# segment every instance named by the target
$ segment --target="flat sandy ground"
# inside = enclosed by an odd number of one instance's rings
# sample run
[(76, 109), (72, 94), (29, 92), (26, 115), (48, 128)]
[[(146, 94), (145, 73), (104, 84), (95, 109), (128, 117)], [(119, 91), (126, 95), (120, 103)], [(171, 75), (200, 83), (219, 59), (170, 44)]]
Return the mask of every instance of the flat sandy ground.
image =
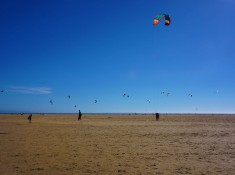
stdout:
[(83, 115), (82, 120), (77, 122), (77, 115), (39, 115), (33, 114), (32, 123), (28, 124), (27, 115), (0, 115), (0, 175), (25, 174), (40, 175), (77, 174), (123, 175), (158, 174), (186, 174), (201, 175), (216, 174), (221, 175), (225, 174), (230, 175), (235, 175), (235, 115), (160, 115), (160, 121), (155, 121), (155, 115)]

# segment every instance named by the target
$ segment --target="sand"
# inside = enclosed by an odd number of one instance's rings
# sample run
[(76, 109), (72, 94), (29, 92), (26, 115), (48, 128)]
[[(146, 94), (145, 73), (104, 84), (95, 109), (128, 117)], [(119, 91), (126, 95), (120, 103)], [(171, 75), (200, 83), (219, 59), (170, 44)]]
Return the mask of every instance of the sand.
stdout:
[(60, 114), (54, 115), (33, 115), (31, 125), (27, 119), (28, 115), (10, 115), (2, 114), (0, 117), (0, 175), (23, 174), (41, 175), (66, 174), (99, 174), (103, 175), (124, 174), (128, 175), (163, 174), (186, 174), (201, 175), (216, 174), (220, 175), (225, 174), (230, 175), (235, 174), (235, 115), (160, 115), (160, 121), (155, 121), (154, 115), (83, 115), (82, 120), (78, 122), (77, 115), (64, 115)]

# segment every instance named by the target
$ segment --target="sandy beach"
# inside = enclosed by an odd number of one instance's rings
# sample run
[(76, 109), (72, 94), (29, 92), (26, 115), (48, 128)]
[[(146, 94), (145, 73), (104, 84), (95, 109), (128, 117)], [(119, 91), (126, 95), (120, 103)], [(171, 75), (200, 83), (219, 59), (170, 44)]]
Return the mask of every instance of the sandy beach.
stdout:
[(84, 114), (81, 121), (77, 121), (77, 115), (53, 114), (43, 115), (33, 114), (31, 125), (27, 119), (28, 115), (4, 114), (0, 114), (0, 174), (3, 175), (27, 174), (31, 175), (39, 174), (43, 175), (50, 174), (83, 174), (87, 175), (96, 174), (104, 175), (121, 174), (134, 175), (157, 174), (161, 175), (178, 174), (209, 175), (207, 174), (230, 175), (235, 174), (235, 115), (194, 115), (160, 114), (160, 121), (155, 121), (155, 115), (113, 115), (109, 114), (103, 115), (92, 115)]

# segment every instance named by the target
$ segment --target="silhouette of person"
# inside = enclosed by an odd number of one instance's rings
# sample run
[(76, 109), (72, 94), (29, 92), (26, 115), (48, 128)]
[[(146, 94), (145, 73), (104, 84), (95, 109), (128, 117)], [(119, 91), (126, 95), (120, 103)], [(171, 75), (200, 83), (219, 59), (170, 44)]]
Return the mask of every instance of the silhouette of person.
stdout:
[(29, 123), (31, 123), (32, 115), (31, 113), (28, 117)]
[(156, 121), (159, 121), (160, 115), (159, 117), (159, 113), (154, 114), (156, 115)]
[(82, 114), (80, 110), (79, 109), (78, 120), (81, 120)]

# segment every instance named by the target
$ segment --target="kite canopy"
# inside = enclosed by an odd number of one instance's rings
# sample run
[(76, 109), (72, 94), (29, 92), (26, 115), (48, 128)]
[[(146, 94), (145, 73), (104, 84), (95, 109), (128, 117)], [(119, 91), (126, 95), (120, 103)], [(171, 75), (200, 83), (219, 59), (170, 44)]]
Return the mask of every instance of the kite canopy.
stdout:
[(164, 17), (165, 21), (165, 25), (168, 26), (170, 25), (171, 21), (170, 16), (167, 14), (159, 14), (155, 16), (153, 21), (153, 25), (156, 26)]

